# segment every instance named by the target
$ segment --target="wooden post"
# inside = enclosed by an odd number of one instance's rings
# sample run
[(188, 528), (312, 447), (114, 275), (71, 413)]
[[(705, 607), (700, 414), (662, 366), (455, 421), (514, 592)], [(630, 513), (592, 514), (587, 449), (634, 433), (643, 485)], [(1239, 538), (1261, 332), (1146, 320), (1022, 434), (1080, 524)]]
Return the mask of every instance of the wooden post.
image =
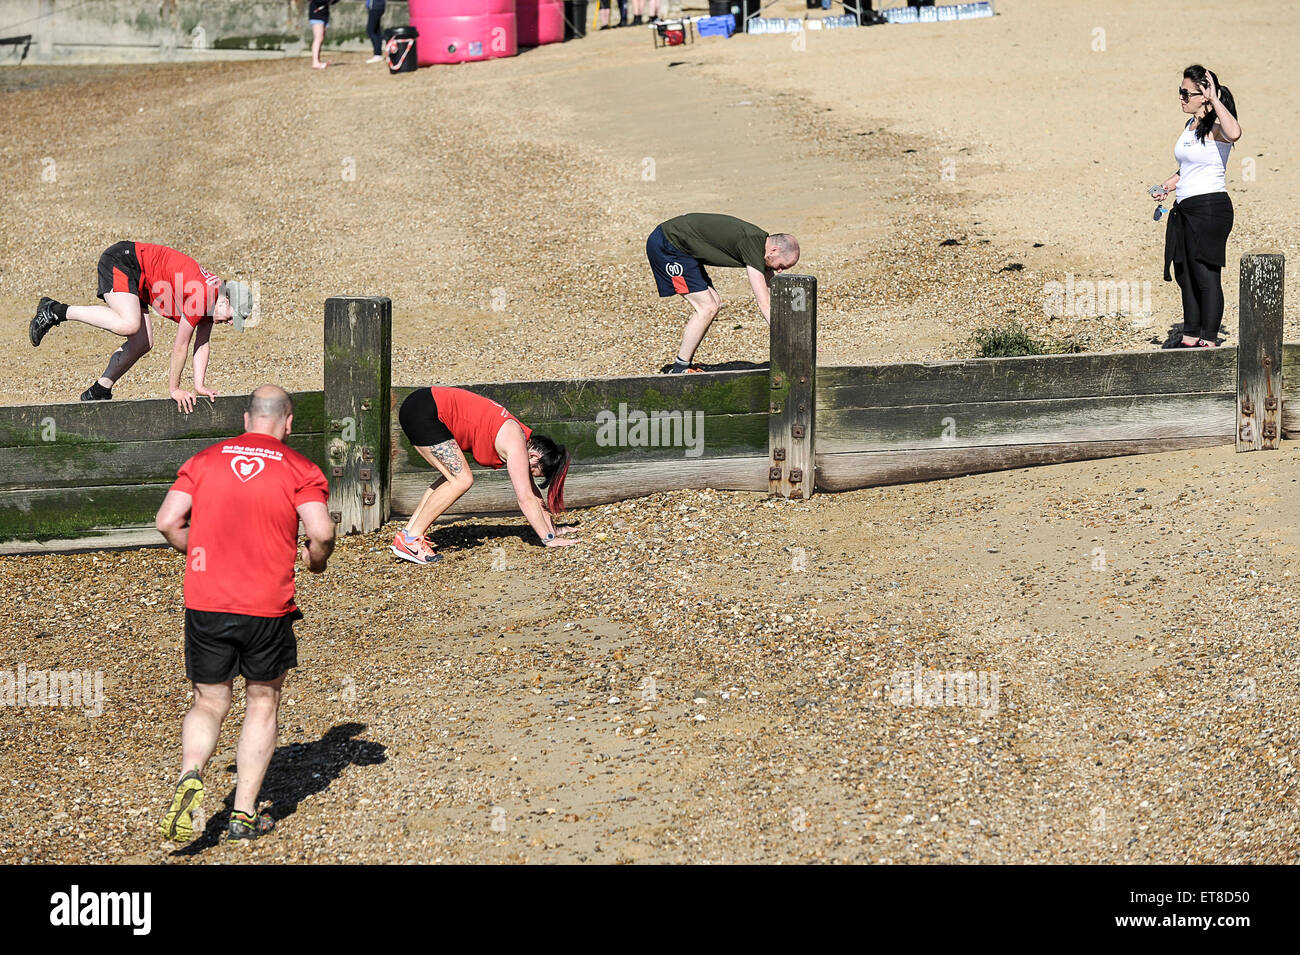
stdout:
[(1236, 424), (1236, 450), (1240, 452), (1279, 448), (1282, 378), (1284, 256), (1277, 254), (1248, 254), (1241, 257), (1239, 312), (1238, 381)]
[(329, 508), (341, 534), (378, 531), (388, 517), (390, 492), (391, 350), (391, 300), (385, 297), (344, 297), (327, 298), (325, 305), (324, 344), (324, 410), (326, 430), (327, 477), (330, 482)]
[(816, 349), (816, 278), (804, 275), (777, 275), (772, 282), (770, 310), (769, 494), (785, 497), (811, 498), (815, 484), (814, 408)]

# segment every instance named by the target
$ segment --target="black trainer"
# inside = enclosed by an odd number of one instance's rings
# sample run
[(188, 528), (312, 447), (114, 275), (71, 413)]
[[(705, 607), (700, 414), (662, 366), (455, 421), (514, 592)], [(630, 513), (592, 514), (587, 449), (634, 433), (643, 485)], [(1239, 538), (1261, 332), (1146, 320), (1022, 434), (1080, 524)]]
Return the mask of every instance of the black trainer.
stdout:
[(85, 391), (80, 396), (80, 401), (90, 401), (111, 400), (112, 396), (111, 389), (103, 387), (96, 381)]
[(50, 329), (66, 320), (56, 316), (53, 309), (57, 302), (50, 298), (44, 297), (40, 299), (36, 313), (29, 326), (29, 338), (33, 346), (39, 346), (42, 340)]

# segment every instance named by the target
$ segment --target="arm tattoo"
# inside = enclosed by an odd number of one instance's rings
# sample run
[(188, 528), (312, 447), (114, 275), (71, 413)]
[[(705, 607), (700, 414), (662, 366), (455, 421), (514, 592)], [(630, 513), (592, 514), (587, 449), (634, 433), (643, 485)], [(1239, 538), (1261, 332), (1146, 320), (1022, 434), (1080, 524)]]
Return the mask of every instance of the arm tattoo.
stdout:
[(462, 469), (461, 457), (457, 443), (453, 440), (449, 440), (436, 445), (431, 448), (432, 455), (447, 466), (452, 475), (459, 475)]

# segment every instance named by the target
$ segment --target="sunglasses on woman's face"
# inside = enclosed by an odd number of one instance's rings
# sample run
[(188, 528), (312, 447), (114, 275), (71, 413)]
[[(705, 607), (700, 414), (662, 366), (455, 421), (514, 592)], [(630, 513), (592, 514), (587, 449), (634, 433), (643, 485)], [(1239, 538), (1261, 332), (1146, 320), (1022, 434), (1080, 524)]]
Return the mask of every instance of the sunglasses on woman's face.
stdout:
[(1202, 96), (1203, 94), (1199, 92), (1180, 87), (1178, 93), (1183, 102), (1187, 102), (1193, 96)]

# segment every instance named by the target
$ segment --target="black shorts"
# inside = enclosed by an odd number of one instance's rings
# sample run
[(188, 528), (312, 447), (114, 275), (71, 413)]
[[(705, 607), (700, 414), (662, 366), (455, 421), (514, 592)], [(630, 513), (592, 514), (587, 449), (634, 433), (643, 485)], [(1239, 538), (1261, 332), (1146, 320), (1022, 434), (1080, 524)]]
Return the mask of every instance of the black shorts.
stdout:
[(149, 299), (148, 291), (144, 286), (143, 272), (137, 257), (135, 241), (121, 241), (111, 246), (102, 253), (98, 263), (98, 285), (97, 296), (103, 300), (108, 292), (128, 292), (136, 295), (141, 301), (143, 310), (147, 310)]
[(411, 393), (403, 402), (399, 410), (398, 418), (403, 431), (413, 446), (432, 447), (455, 439), (448, 428), (439, 418), (436, 403), (430, 388), (422, 387)]
[(297, 666), (296, 641), (293, 631), (293, 622), (303, 618), (298, 609), (278, 618), (186, 609), (185, 619), (185, 641), (186, 675), (193, 682), (205, 684), (221, 684), (241, 674), (246, 680), (264, 682), (273, 681), (289, 669)]
[(703, 263), (669, 243), (659, 226), (647, 238), (646, 252), (660, 297), (669, 297), (675, 294), (704, 291), (713, 285)]

